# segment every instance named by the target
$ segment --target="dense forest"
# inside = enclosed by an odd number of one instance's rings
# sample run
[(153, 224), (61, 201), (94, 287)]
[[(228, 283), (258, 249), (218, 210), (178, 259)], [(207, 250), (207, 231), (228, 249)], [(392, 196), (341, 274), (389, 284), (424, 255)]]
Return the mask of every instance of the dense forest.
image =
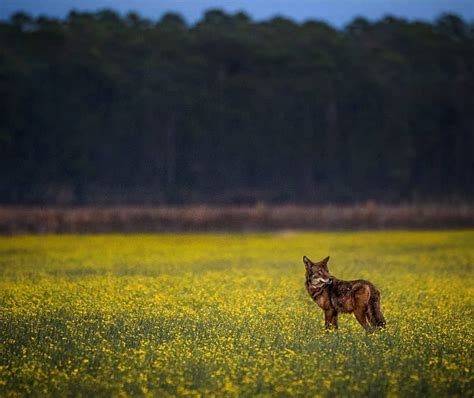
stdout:
[(347, 203), (372, 199), (383, 202), (473, 200), (474, 189), (474, 25), (454, 15), (442, 15), (435, 23), (409, 21), (388, 17), (373, 23), (359, 17), (340, 30), (320, 21), (309, 21), (299, 24), (281, 17), (256, 22), (243, 13), (229, 14), (216, 10), (208, 11), (197, 24), (189, 25), (177, 14), (166, 14), (158, 21), (147, 20), (133, 13), (123, 17), (109, 10), (94, 13), (72, 12), (63, 20), (17, 13), (7, 21), (0, 21), (0, 202), (12, 204), (121, 204), (232, 203)]

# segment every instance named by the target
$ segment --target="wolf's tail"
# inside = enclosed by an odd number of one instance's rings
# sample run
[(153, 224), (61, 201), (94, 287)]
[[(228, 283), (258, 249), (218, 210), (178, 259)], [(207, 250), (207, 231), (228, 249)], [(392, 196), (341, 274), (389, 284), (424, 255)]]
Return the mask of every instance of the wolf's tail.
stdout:
[(370, 324), (374, 327), (379, 328), (383, 328), (386, 326), (386, 322), (380, 308), (380, 294), (377, 289), (371, 296), (369, 300), (368, 316)]

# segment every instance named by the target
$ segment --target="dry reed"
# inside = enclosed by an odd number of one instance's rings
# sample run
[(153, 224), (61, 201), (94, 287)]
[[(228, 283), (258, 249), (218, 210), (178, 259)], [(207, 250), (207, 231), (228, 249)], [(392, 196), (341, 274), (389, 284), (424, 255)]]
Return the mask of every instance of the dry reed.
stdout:
[(470, 205), (381, 205), (370, 202), (365, 204), (346, 206), (327, 205), (323, 206), (299, 206), (295, 205), (273, 206), (261, 204), (254, 206), (232, 207), (192, 206), (180, 207), (148, 207), (74, 208), (5, 207), (0, 207), (0, 234), (37, 233), (90, 233), (125, 232), (165, 232), (210, 231), (308, 230), (379, 229), (469, 228), (474, 226), (474, 207)]

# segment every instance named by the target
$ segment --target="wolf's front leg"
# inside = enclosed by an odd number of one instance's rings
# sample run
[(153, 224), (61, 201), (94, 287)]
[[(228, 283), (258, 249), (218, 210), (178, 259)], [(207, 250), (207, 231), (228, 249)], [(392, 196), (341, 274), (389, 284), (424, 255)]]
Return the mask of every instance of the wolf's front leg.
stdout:
[(332, 325), (334, 329), (338, 329), (338, 314), (335, 310), (333, 317), (332, 318)]
[(325, 328), (328, 330), (332, 328), (333, 326), (336, 330), (338, 327), (337, 316), (337, 312), (333, 309), (329, 309), (324, 311), (325, 317)]

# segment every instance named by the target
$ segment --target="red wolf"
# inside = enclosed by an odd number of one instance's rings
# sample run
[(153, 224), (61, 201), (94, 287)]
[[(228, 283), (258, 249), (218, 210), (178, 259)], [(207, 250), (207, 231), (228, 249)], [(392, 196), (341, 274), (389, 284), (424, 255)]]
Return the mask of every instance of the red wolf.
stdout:
[(386, 323), (380, 308), (380, 292), (371, 282), (363, 280), (344, 281), (336, 278), (330, 274), (327, 265), (329, 258), (328, 256), (320, 262), (314, 263), (304, 255), (303, 259), (306, 269), (306, 289), (312, 298), (324, 312), (326, 329), (330, 329), (331, 327), (338, 328), (338, 313), (354, 313), (357, 320), (367, 332), (371, 332), (378, 328), (384, 328)]

